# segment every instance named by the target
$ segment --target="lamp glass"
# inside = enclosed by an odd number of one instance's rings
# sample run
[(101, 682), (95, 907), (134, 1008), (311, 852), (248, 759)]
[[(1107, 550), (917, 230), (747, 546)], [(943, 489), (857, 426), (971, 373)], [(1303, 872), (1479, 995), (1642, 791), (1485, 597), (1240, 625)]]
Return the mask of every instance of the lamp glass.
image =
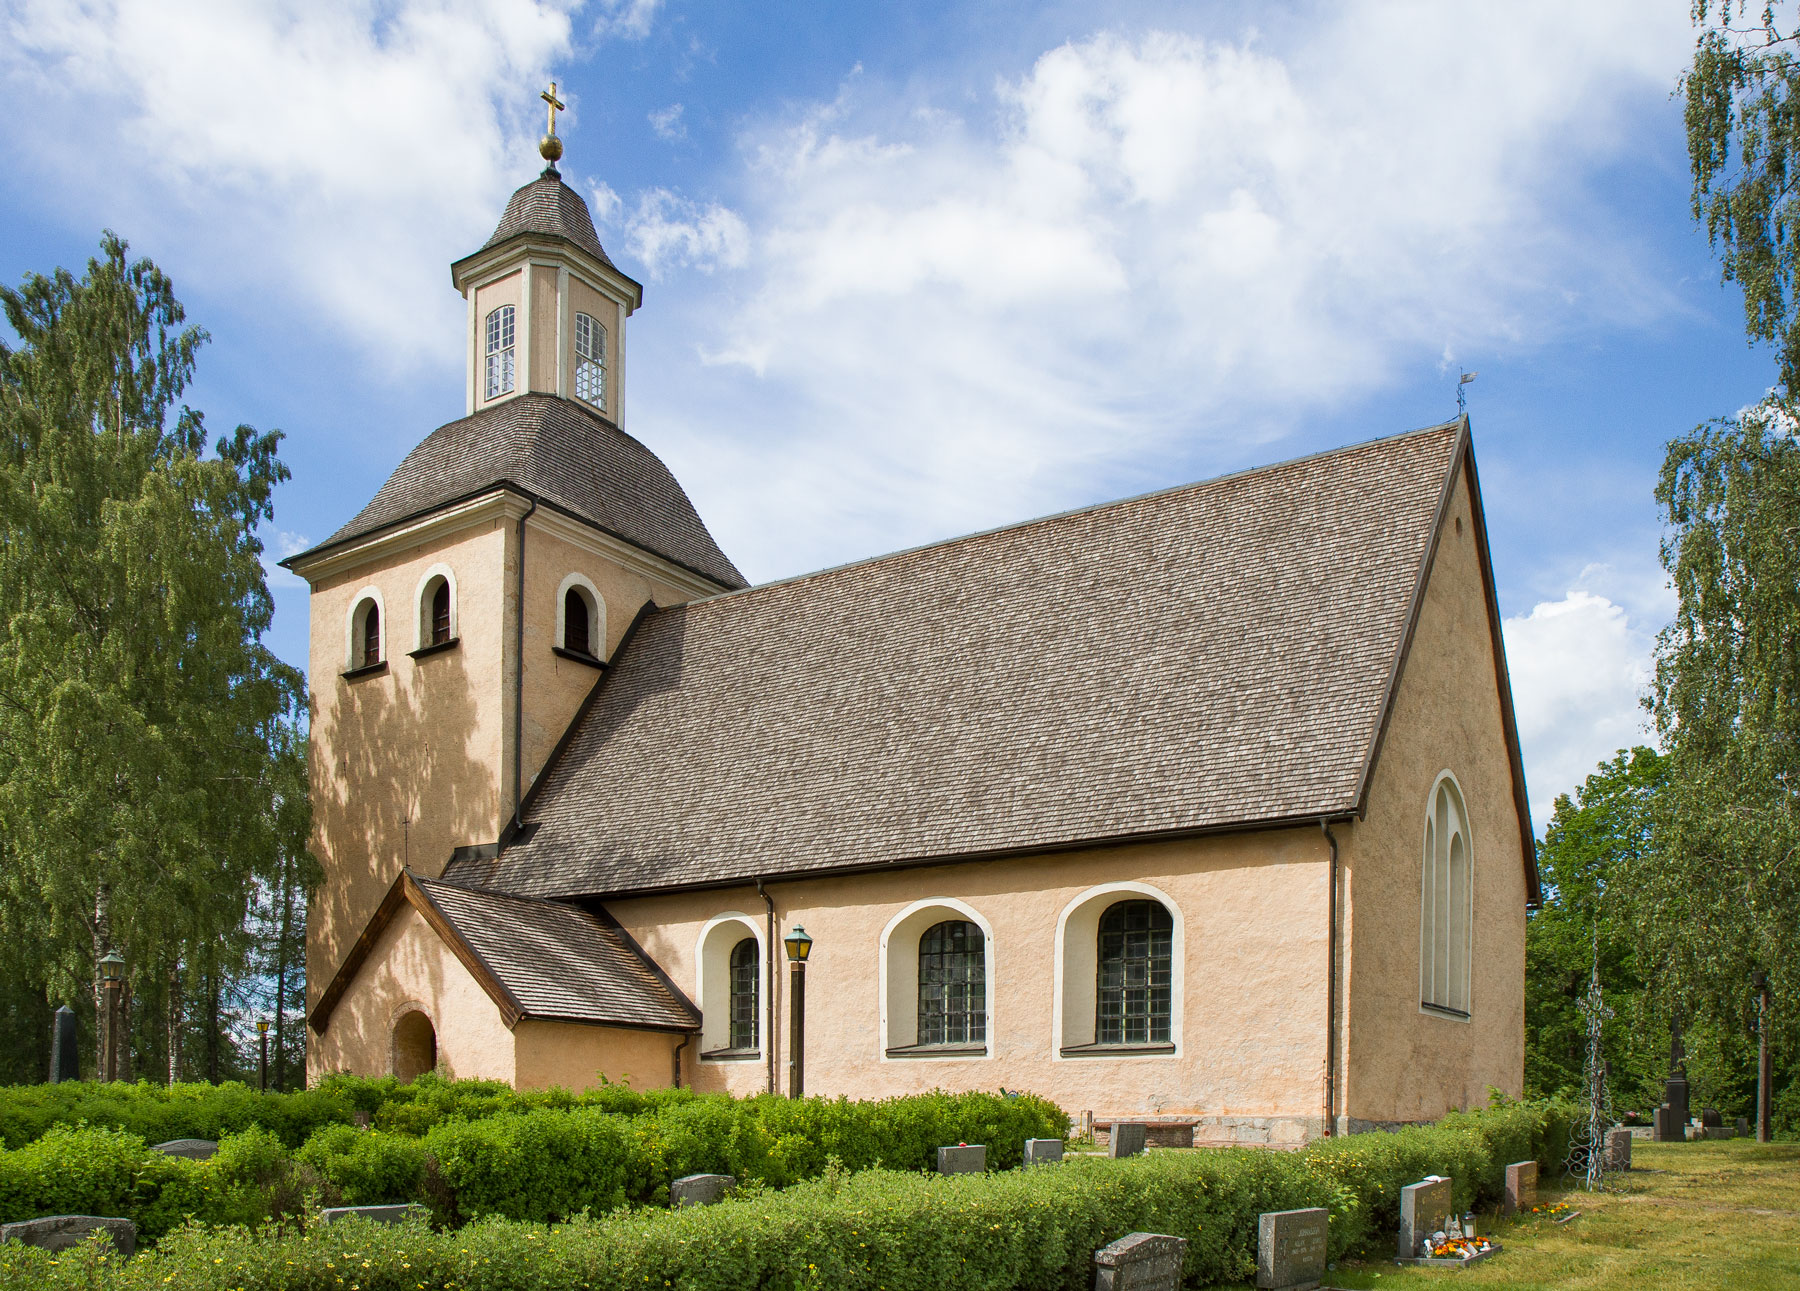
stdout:
[(813, 941), (801, 925), (796, 925), (792, 932), (783, 941), (789, 960), (803, 963), (808, 957)]
[(256, 1024), (257, 1031), (259, 1035), (266, 1035), (270, 1026), (269, 1022), (265, 1019), (259, 1019)]
[(103, 981), (108, 982), (116, 982), (120, 980), (125, 960), (115, 951), (110, 951), (98, 961)]

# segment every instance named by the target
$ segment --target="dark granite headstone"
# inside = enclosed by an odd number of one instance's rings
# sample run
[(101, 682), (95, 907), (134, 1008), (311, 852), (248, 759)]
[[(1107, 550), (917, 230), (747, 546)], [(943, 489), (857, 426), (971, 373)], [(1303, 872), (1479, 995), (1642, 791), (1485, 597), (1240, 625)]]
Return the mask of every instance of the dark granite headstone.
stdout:
[(1629, 1171), (1631, 1167), (1632, 1134), (1628, 1128), (1617, 1128), (1606, 1131), (1604, 1164), (1607, 1171)]
[(1685, 1136), (1685, 1129), (1690, 1118), (1689, 1087), (1685, 1077), (1677, 1075), (1669, 1078), (1665, 1083), (1665, 1103), (1670, 1111), (1671, 1125)]
[(937, 1153), (937, 1168), (939, 1174), (984, 1173), (986, 1168), (985, 1145), (939, 1146)]
[(1532, 1209), (1536, 1204), (1539, 1166), (1534, 1160), (1509, 1164), (1505, 1171), (1505, 1193), (1503, 1203), (1503, 1212), (1508, 1215)]
[(1319, 1286), (1327, 1268), (1329, 1211), (1322, 1207), (1260, 1214), (1259, 1221), (1258, 1267), (1256, 1284), (1258, 1288), (1277, 1288), (1286, 1291), (1308, 1291)]
[(1721, 1128), (1724, 1124), (1722, 1116), (1716, 1108), (1706, 1107), (1702, 1109), (1701, 1123), (1704, 1128)]
[(1749, 1134), (1748, 1120), (1746, 1117), (1737, 1117), (1735, 1123), (1735, 1137), (1745, 1137)]
[(736, 1186), (736, 1177), (726, 1174), (694, 1174), (674, 1180), (670, 1186), (670, 1205), (677, 1208), (710, 1205), (722, 1200), (727, 1193)]
[(430, 1213), (426, 1207), (415, 1203), (401, 1204), (326, 1208), (319, 1212), (320, 1218), (327, 1223), (356, 1218), (384, 1224), (397, 1225), (416, 1218), (422, 1222), (428, 1221)]
[(195, 1138), (185, 1138), (168, 1141), (155, 1145), (152, 1150), (165, 1155), (200, 1161), (211, 1159), (218, 1151), (218, 1142)]
[(1398, 1257), (1404, 1259), (1418, 1258), (1421, 1239), (1443, 1229), (1452, 1212), (1452, 1182), (1449, 1178), (1438, 1176), (1402, 1188), (1400, 1196), (1400, 1220), (1397, 1245)]
[(1672, 1108), (1665, 1102), (1653, 1111), (1652, 1139), (1657, 1142), (1665, 1142), (1680, 1141), (1682, 1137), (1681, 1128), (1674, 1118)]
[(1133, 1232), (1094, 1253), (1095, 1291), (1180, 1291), (1187, 1240), (1172, 1236)]
[(1029, 1139), (1025, 1141), (1023, 1164), (1027, 1166), (1062, 1162), (1064, 1158), (1064, 1139)]
[(0, 1225), (0, 1242), (15, 1241), (55, 1252), (70, 1249), (84, 1244), (93, 1232), (100, 1231), (106, 1234), (121, 1255), (130, 1256), (135, 1252), (136, 1232), (134, 1223), (126, 1218), (79, 1215), (60, 1215)]
[(1147, 1128), (1145, 1124), (1136, 1122), (1114, 1122), (1110, 1128), (1108, 1140), (1108, 1155), (1115, 1158), (1133, 1156), (1144, 1152), (1147, 1140)]
[(52, 1083), (79, 1079), (79, 1058), (76, 1015), (67, 1005), (58, 1008), (54, 1017), (50, 1079)]

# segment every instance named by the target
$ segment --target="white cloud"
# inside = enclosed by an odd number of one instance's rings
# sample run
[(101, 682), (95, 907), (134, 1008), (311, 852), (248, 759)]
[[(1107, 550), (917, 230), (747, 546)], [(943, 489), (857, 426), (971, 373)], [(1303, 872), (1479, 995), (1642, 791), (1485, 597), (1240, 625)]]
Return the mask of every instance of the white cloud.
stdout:
[(1552, 816), (1556, 797), (1579, 786), (1603, 759), (1610, 758), (1618, 749), (1652, 741), (1639, 700), (1651, 678), (1651, 634), (1618, 603), (1592, 592), (1574, 588), (1562, 600), (1538, 603), (1529, 614), (1504, 620), (1504, 633), (1509, 671), (1534, 818), (1540, 829)]
[[(659, 431), (691, 436), (715, 525), (753, 570), (772, 573), (963, 530), (1146, 484), (1144, 463), (1175, 454), (1237, 466), (1307, 413), (1377, 389), (1400, 373), (1497, 343), (1541, 343), (1570, 328), (1656, 317), (1668, 304), (1623, 250), (1586, 228), (1562, 227), (1589, 164), (1617, 145), (1629, 104), (1665, 97), (1692, 39), (1681, 13), (1656, 18), (1615, 0), (1590, 5), (1328, 6), (1284, 38), (1217, 42), (1177, 33), (1101, 34), (1048, 51), (979, 106), (956, 113), (891, 98), (853, 74), (835, 101), (749, 131), (729, 254), (714, 254), (691, 207), (660, 189), (641, 211), (629, 248), (677, 285), (679, 265), (746, 272), (699, 288), (708, 307), (693, 309), (696, 350), (721, 367), (718, 388), (655, 396)], [(779, 531), (766, 525), (770, 493), (795, 500)], [(718, 433), (720, 406), (733, 405), (733, 440)]]
[(616, 37), (629, 40), (641, 40), (648, 36), (653, 26), (655, 17), (661, 6), (661, 0), (597, 0), (598, 19), (595, 24), (596, 34), (602, 37)]
[(676, 103), (665, 108), (650, 112), (646, 118), (656, 135), (668, 142), (678, 142), (687, 139), (687, 130), (683, 120), (684, 104)]
[(627, 223), (627, 240), (630, 251), (654, 279), (672, 268), (691, 267), (708, 274), (718, 268), (741, 268), (747, 257), (749, 237), (745, 224), (736, 213), (716, 203), (698, 204), (659, 187), (642, 194), (636, 211)]
[(304, 580), (279, 565), (280, 561), (312, 546), (311, 540), (303, 534), (278, 529), (262, 535), (265, 547), (262, 559), (266, 583), (271, 587), (303, 588), (308, 586)]
[[(283, 0), (250, 6), (217, 0), (19, 0), (0, 22), (0, 90), (7, 100), (9, 143), (59, 179), (64, 199), (125, 223), (139, 241), (168, 244), (173, 252), (158, 257), (182, 279), (223, 291), (272, 285), (301, 297), (354, 336), (380, 343), (377, 353), (402, 362), (455, 351), (455, 338), (420, 327), (421, 317), (456, 321), (442, 308), (444, 245), (475, 247), (491, 227), (508, 188), (528, 177), (514, 169), (542, 127), (537, 104), (518, 89), (547, 79), (551, 62), (570, 47), (568, 0), (405, 0), (377, 7), (357, 0)], [(68, 148), (70, 119), (95, 120), (75, 155)]]

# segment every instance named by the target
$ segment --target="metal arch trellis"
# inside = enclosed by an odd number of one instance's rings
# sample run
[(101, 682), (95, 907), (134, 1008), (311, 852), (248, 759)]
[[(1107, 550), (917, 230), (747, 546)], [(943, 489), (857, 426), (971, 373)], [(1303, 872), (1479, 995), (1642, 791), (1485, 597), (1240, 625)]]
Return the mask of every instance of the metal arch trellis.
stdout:
[(1594, 934), (1594, 958), (1588, 990), (1578, 1006), (1584, 1021), (1587, 1037), (1587, 1047), (1584, 1068), (1585, 1117), (1574, 1126), (1565, 1163), (1565, 1177), (1583, 1176), (1588, 1191), (1601, 1189), (1609, 1164), (1606, 1158), (1606, 1136), (1613, 1120), (1603, 1047), (1603, 1024), (1614, 1016), (1614, 1011), (1605, 1005), (1600, 980), (1598, 956), (1598, 929)]

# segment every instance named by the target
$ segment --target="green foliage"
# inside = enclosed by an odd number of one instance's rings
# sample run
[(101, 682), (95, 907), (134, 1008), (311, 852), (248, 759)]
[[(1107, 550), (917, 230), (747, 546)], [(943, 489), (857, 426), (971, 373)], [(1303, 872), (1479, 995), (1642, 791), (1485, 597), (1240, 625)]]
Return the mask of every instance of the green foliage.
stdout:
[(333, 1187), (345, 1205), (383, 1204), (408, 1200), (419, 1195), (425, 1179), (427, 1150), (417, 1138), (379, 1131), (360, 1131), (352, 1126), (334, 1125), (317, 1132), (295, 1155), (295, 1159)]
[(323, 1088), (291, 1093), (263, 1093), (242, 1084), (183, 1083), (170, 1086), (114, 1083), (68, 1082), (50, 1085), (0, 1087), (0, 1145), (15, 1149), (40, 1137), (53, 1126), (83, 1124), (126, 1130), (152, 1144), (178, 1138), (217, 1139), (260, 1125), (289, 1147), (297, 1147), (323, 1125), (352, 1122), (356, 1104), (339, 1089)]
[(1573, 795), (1560, 796), (1537, 855), (1546, 897), (1542, 909), (1532, 913), (1527, 928), (1526, 1013), (1526, 1090), (1532, 1094), (1577, 1096), (1582, 1085), (1587, 1033), (1577, 1005), (1589, 985), (1597, 941), (1604, 998), (1617, 1015), (1603, 1035), (1616, 1111), (1644, 1111), (1657, 1105), (1668, 1066), (1668, 1030), (1637, 963), (1637, 930), (1629, 889), (1636, 871), (1649, 862), (1653, 807), (1665, 779), (1665, 759), (1649, 748), (1621, 751), (1599, 767)]
[(1254, 1274), (1258, 1213), (1317, 1204), (1331, 1209), (1331, 1255), (1359, 1248), (1390, 1253), (1400, 1187), (1433, 1172), (1453, 1175), (1458, 1206), (1497, 1202), (1505, 1163), (1534, 1157), (1547, 1166), (1561, 1159), (1572, 1108), (1513, 1104), (1451, 1117), (1435, 1126), (1326, 1141), (1293, 1153), (1248, 1149), (1160, 1152), (1128, 1161), (1078, 1157), (1060, 1166), (954, 1178), (880, 1169), (848, 1174), (839, 1168), (782, 1192), (764, 1191), (693, 1211), (625, 1210), (556, 1227), (486, 1219), (451, 1233), (341, 1223), (304, 1232), (185, 1229), (133, 1261), (98, 1263), (96, 1250), (57, 1258), (13, 1248), (0, 1252), (0, 1288), (82, 1288), (86, 1291), (219, 1291), (247, 1287), (280, 1291), (448, 1291), (513, 1291), (573, 1287), (626, 1290), (649, 1286), (718, 1291), (828, 1286), (844, 1291), (934, 1291), (941, 1287), (1081, 1291), (1092, 1284), (1091, 1252), (1132, 1231), (1168, 1232), (1189, 1239), (1185, 1278), (1189, 1286), (1248, 1281)]

